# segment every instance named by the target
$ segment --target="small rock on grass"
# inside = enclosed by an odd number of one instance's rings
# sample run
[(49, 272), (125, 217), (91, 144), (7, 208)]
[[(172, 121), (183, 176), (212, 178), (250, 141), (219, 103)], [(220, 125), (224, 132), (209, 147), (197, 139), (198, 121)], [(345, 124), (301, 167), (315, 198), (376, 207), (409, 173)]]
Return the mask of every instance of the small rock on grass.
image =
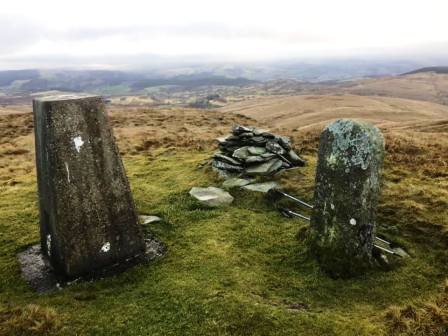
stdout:
[(397, 248), (392, 248), (393, 251), (401, 257), (404, 258), (410, 257), (410, 255), (403, 249), (399, 247), (395, 247)]
[(190, 190), (189, 194), (196, 199), (202, 204), (211, 207), (215, 207), (224, 206), (228, 205), (232, 203), (234, 198), (227, 192), (219, 188), (213, 187), (202, 188), (198, 187), (194, 187)]
[(143, 215), (139, 216), (140, 220), (143, 225), (146, 225), (152, 223), (161, 221), (161, 218), (157, 216), (151, 215)]

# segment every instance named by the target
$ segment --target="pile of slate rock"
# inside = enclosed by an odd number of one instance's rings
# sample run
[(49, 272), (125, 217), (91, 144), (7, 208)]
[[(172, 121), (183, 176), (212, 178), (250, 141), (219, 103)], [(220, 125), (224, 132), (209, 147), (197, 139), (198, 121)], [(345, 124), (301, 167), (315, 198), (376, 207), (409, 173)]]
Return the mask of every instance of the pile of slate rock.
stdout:
[(304, 165), (305, 161), (292, 149), (291, 141), (289, 137), (276, 135), (266, 130), (238, 125), (234, 126), (230, 135), (217, 139), (219, 144), (219, 151), (214, 154), (212, 164), (215, 170), (219, 172), (221, 176), (227, 177), (236, 176), (271, 176), (283, 170), (290, 169)]

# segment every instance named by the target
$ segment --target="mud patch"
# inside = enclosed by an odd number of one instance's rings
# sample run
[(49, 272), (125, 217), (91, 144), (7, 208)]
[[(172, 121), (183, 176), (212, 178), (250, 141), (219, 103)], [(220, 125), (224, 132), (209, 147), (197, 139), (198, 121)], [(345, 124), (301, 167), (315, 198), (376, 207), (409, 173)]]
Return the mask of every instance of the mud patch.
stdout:
[(23, 277), (35, 291), (42, 293), (43, 292), (50, 292), (56, 290), (58, 285), (58, 280), (55, 274), (53, 273), (51, 268), (41, 252), (40, 245), (35, 245), (22, 252), (18, 253), (17, 258), (20, 265)]

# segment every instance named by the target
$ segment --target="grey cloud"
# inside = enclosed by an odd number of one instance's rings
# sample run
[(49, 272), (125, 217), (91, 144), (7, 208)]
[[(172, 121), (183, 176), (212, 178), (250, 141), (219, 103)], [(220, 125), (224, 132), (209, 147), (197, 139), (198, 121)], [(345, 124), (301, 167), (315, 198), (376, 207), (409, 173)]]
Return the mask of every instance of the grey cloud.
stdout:
[(51, 34), (53, 38), (65, 40), (94, 40), (116, 36), (126, 36), (132, 39), (144, 39), (158, 36), (187, 37), (192, 37), (196, 38), (200, 37), (231, 40), (229, 39), (245, 39), (274, 40), (292, 42), (320, 42), (326, 39), (325, 37), (314, 34), (302, 32), (282, 33), (255, 27), (249, 27), (238, 29), (224, 24), (209, 22), (203, 22), (185, 25), (146, 25), (124, 26), (92, 28), (83, 28), (54, 32)]
[(208, 38), (222, 40), (234, 40), (241, 39), (275, 41), (292, 43), (317, 42), (324, 41), (323, 37), (304, 32), (283, 33), (267, 30), (261, 27), (245, 27), (239, 28), (216, 22), (200, 22), (183, 25), (140, 25), (105, 27), (85, 27), (60, 30), (50, 29), (42, 24), (23, 17), (0, 14), (0, 52), (2, 56), (13, 54), (19, 54), (24, 48), (32, 46), (43, 40), (57, 43), (61, 42), (94, 41), (117, 36), (124, 36), (131, 40), (146, 40), (162, 36), (168, 38), (172, 37), (181, 38)]
[(45, 34), (43, 27), (23, 17), (0, 14), (0, 53), (3, 54), (11, 53), (19, 51), (28, 46), (40, 40)]

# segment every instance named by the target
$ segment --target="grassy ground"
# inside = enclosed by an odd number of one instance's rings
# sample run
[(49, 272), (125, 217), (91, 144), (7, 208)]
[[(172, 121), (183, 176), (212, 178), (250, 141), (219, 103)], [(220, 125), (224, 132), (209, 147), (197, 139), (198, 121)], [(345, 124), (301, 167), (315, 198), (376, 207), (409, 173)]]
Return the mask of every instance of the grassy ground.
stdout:
[[(427, 310), (425, 302), (435, 305), (442, 292), (447, 269), (446, 241), (442, 227), (448, 227), (446, 220), (446, 193), (436, 188), (437, 182), (432, 177), (424, 180), (403, 166), (397, 169), (387, 163), (385, 185), (380, 208), (381, 232), (405, 244), (414, 258), (395, 264), (390, 272), (375, 270), (361, 278), (349, 280), (333, 280), (323, 273), (306, 252), (306, 244), (298, 233), (307, 223), (281, 217), (259, 194), (240, 191), (234, 192), (235, 202), (231, 207), (223, 209), (204, 209), (187, 195), (192, 186), (219, 185), (212, 172), (197, 169), (197, 164), (209, 156), (209, 151), (185, 151), (173, 149), (160, 149), (151, 155), (143, 154), (124, 157), (139, 213), (160, 215), (164, 220), (147, 228), (168, 245), (168, 254), (154, 264), (137, 266), (125, 273), (92, 283), (80, 283), (50, 295), (34, 294), (21, 278), (15, 254), (38, 241), (38, 234), (35, 180), (33, 172), (15, 178), (14, 185), (4, 185), (0, 190), (0, 308), (0, 334), (139, 335), (379, 335), (417, 330), (411, 327), (418, 322), (434, 329), (433, 314)], [(290, 173), (282, 178), (285, 188), (311, 201), (315, 166), (314, 155), (308, 155), (309, 165), (298, 173)], [(411, 307), (415, 314), (408, 313), (407, 307)], [(429, 314), (429, 322), (423, 319)]]
[[(168, 247), (168, 255), (152, 264), (137, 266), (119, 275), (94, 282), (79, 283), (49, 295), (38, 295), (22, 280), (16, 257), (17, 253), (38, 242), (38, 215), (33, 155), (32, 119), (29, 114), (0, 116), (0, 335), (325, 335), (446, 335), (448, 328), (448, 291), (445, 286), (448, 263), (448, 142), (446, 124), (437, 125), (436, 131), (392, 130), (385, 129), (387, 152), (383, 187), (379, 210), (380, 233), (405, 245), (413, 256), (410, 260), (394, 262), (390, 272), (374, 269), (363, 277), (349, 280), (335, 280), (328, 277), (308, 255), (305, 239), (307, 223), (280, 216), (260, 194), (241, 191), (231, 191), (236, 200), (230, 207), (222, 209), (205, 209), (190, 198), (187, 191), (193, 186), (220, 185), (213, 173), (196, 167), (213, 152), (212, 138), (224, 134), (234, 122), (255, 124), (246, 117), (210, 112), (137, 110), (132, 113), (112, 112), (112, 119), (139, 213), (160, 215), (165, 220), (144, 229), (157, 235)], [(283, 130), (279, 133), (292, 135), (298, 147), (303, 149), (308, 165), (304, 168), (282, 176), (281, 181), (286, 190), (311, 202), (312, 198), (318, 132)]]

